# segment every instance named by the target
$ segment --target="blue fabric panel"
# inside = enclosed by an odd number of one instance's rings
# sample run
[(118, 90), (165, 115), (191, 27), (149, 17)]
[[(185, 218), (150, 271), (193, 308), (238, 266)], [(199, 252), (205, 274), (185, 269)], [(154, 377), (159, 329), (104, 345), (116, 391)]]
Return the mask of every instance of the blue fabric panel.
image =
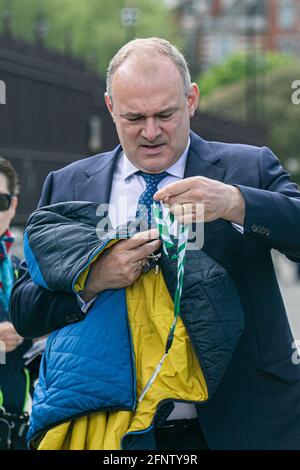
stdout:
[(49, 290), (50, 290), (47, 285), (46, 282), (43, 277), (38, 264), (33, 253), (29, 244), (27, 232), (25, 230), (24, 237), (24, 253), (27, 264), (30, 274), (31, 277), (34, 283)]
[(127, 316), (125, 289), (106, 291), (99, 295), (83, 321), (67, 326), (55, 332), (49, 337), (46, 350), (43, 356), (40, 368), (40, 377), (34, 393), (30, 428), (28, 436), (29, 440), (39, 431), (51, 425), (68, 420), (73, 417), (90, 411), (116, 409), (133, 409), (135, 405), (135, 381), (130, 338)]

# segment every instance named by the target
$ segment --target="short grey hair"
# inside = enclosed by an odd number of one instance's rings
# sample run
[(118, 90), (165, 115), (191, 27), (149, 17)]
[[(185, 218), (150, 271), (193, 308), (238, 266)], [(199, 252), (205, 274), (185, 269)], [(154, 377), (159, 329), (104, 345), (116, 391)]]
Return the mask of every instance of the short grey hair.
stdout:
[(173, 45), (168, 41), (161, 38), (153, 37), (151, 38), (143, 38), (135, 39), (125, 44), (115, 55), (110, 62), (107, 70), (106, 81), (106, 90), (111, 102), (112, 100), (112, 79), (115, 72), (125, 61), (125, 60), (131, 56), (139, 58), (144, 57), (149, 61), (149, 57), (155, 58), (159, 55), (167, 57), (173, 62), (182, 76), (184, 88), (184, 94), (188, 97), (191, 85), (191, 77), (186, 60), (181, 52)]

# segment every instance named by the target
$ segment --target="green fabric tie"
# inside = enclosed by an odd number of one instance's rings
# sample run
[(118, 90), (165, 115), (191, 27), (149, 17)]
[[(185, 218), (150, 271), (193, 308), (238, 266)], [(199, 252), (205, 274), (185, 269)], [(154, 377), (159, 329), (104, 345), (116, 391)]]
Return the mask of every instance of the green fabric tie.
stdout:
[(173, 343), (175, 329), (180, 311), (180, 302), (182, 293), (184, 274), (185, 255), (188, 241), (189, 225), (180, 224), (178, 234), (177, 254), (170, 254), (169, 250), (175, 250), (175, 245), (171, 237), (171, 231), (175, 224), (175, 219), (173, 214), (165, 206), (166, 217), (164, 218), (162, 209), (160, 203), (155, 202), (154, 204), (153, 211), (154, 219), (158, 228), (160, 237), (163, 245), (163, 251), (169, 259), (177, 259), (177, 284), (174, 299), (174, 319), (169, 332), (166, 343), (164, 355), (143, 390), (138, 402), (141, 402), (158, 375)]

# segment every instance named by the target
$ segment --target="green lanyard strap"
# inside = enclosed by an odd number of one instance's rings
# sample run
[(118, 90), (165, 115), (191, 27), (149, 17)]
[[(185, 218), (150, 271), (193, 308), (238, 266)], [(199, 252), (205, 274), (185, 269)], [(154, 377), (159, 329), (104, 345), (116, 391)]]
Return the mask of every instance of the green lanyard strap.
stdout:
[(153, 213), (154, 219), (158, 228), (160, 237), (163, 245), (163, 251), (169, 259), (177, 259), (177, 284), (174, 299), (174, 319), (169, 331), (164, 354), (162, 358), (151, 377), (144, 388), (138, 402), (141, 402), (155, 380), (162, 367), (164, 361), (168, 354), (173, 342), (175, 329), (180, 311), (180, 302), (182, 293), (184, 273), (185, 255), (188, 241), (189, 225), (179, 224), (178, 236), (177, 253), (171, 255), (170, 250), (174, 251), (175, 245), (171, 237), (172, 228), (175, 228), (175, 218), (166, 206), (165, 209), (165, 218), (160, 203), (154, 202)]

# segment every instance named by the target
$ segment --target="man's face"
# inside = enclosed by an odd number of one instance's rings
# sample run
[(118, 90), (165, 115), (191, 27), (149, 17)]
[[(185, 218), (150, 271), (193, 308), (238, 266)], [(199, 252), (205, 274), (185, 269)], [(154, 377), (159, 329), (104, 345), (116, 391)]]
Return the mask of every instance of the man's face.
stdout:
[(187, 146), (190, 127), (190, 118), (194, 113), (198, 103), (199, 93), (197, 85), (192, 85), (188, 96), (184, 96), (183, 80), (176, 66), (170, 59), (163, 57), (158, 57), (144, 68), (133, 60), (128, 59), (116, 70), (112, 80), (112, 103), (106, 93), (106, 103), (115, 123), (120, 142), (127, 157), (140, 170), (150, 173), (158, 173), (166, 169), (176, 161), (182, 154)]
[[(8, 229), (12, 219), (15, 215), (17, 204), (17, 197), (13, 197), (11, 203), (10, 208), (4, 211), (0, 211), (0, 236), (4, 234), (4, 232)], [(0, 194), (9, 194), (8, 183), (5, 175), (1, 173), (0, 174)]]

